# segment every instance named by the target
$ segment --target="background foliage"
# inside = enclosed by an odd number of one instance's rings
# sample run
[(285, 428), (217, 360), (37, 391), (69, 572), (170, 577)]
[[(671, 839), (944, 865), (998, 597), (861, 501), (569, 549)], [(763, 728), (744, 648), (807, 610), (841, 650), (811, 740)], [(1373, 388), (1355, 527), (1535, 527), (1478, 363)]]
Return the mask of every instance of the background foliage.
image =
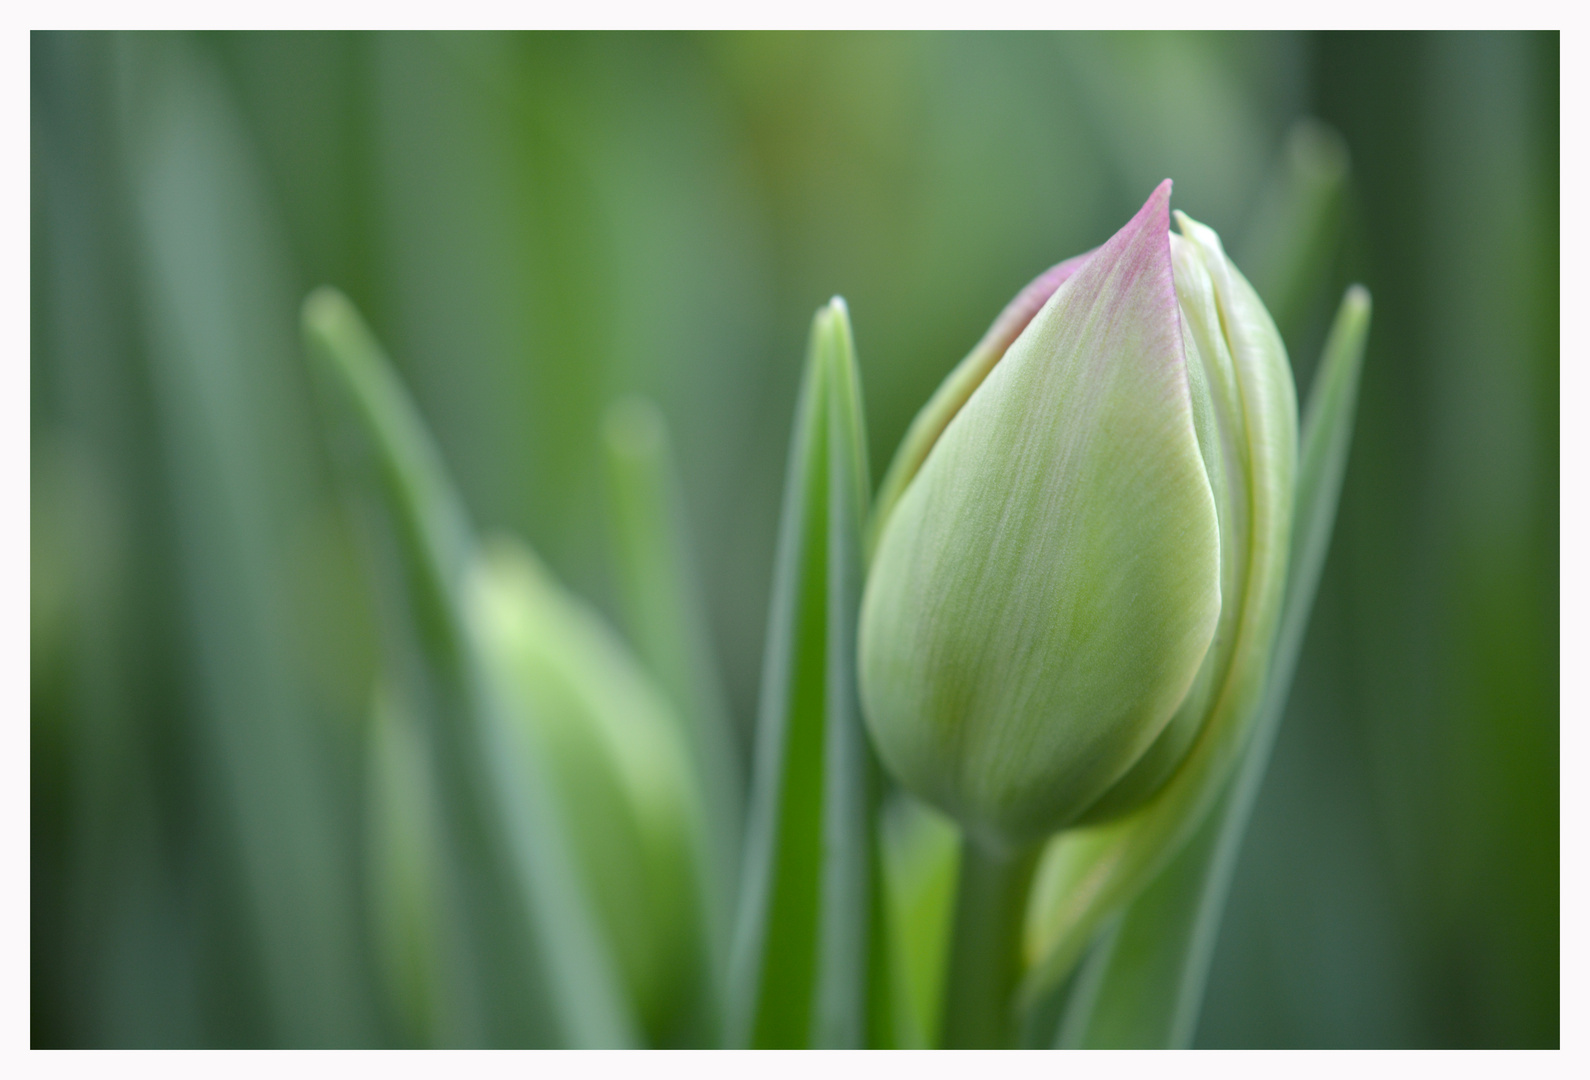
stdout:
[(1009, 297), (1041, 268), (1103, 241), (1165, 175), (1176, 179), (1174, 203), (1219, 230), (1244, 268), (1244, 231), (1273, 204), (1302, 117), (1334, 126), (1351, 160), (1342, 235), (1315, 292), (1278, 310), (1304, 387), (1333, 302), (1350, 279), (1376, 295), (1357, 429), (1338, 525), (1287, 717), (1228, 906), (1196, 1042), (1212, 1046), (1532, 1046), (1558, 1043), (1558, 45), (1556, 35), (34, 35), (32, 51), (32, 1028), (35, 1045), (380, 1043), (363, 915), (360, 741), (378, 649), (369, 580), (334, 487), (295, 331), (299, 301), (314, 284), (334, 282), (358, 303), (397, 361), (481, 525), (523, 534), (572, 588), (610, 609), (598, 426), (607, 403), (627, 391), (656, 399), (671, 426), (728, 700), (744, 731), (755, 708), (783, 467), (807, 322), (829, 295), (845, 295), (856, 327), (875, 482), (911, 416)]

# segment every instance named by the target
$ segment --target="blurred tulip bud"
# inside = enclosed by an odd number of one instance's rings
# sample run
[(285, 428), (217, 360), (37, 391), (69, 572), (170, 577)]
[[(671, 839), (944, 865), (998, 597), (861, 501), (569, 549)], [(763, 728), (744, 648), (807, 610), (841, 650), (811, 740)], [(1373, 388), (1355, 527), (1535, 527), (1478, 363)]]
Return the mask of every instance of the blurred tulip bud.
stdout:
[(1097, 251), (1052, 268), (1017, 298), (919, 416), (881, 489), (859, 639), (860, 686), (865, 715), (882, 760), (905, 787), (951, 814), (984, 843), (1006, 849), (1030, 844), (1061, 827), (1122, 814), (1155, 795), (1204, 731), (1262, 683), (1284, 586), (1296, 453), (1296, 399), (1282, 342), (1260, 300), (1225, 256), (1216, 233), (1178, 214), (1181, 236), (1169, 234), (1169, 180), (1122, 230)]
[(698, 884), (704, 825), (680, 725), (664, 698), (598, 613), (559, 585), (528, 547), (503, 536), (485, 542), (470, 582), (470, 606), (488, 662), (515, 720), (544, 757), (585, 883), (639, 1011), (654, 1042), (676, 1037), (702, 987), (701, 899)]

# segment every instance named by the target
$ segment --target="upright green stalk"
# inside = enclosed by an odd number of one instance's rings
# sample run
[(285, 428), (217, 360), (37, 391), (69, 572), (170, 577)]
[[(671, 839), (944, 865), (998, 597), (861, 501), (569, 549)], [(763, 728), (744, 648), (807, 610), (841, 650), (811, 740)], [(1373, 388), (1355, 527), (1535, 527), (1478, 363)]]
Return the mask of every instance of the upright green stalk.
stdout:
[(1012, 1045), (1016, 1034), (1013, 998), (1022, 970), (1022, 939), (1026, 904), (1041, 845), (1034, 845), (1012, 853), (998, 851), (963, 833), (952, 942), (941, 1027), (945, 1048), (1000, 1048)]

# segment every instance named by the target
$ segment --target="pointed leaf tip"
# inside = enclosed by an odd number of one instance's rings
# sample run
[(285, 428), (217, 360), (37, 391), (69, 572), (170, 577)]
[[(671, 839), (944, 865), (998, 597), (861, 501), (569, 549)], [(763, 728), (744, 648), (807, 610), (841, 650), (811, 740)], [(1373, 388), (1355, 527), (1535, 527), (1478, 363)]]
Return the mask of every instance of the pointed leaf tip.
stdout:
[(310, 292), (306, 297), (302, 306), (302, 316), (305, 324), (321, 324), (329, 318), (333, 318), (349, 305), (346, 297), (338, 290), (332, 286), (323, 284)]

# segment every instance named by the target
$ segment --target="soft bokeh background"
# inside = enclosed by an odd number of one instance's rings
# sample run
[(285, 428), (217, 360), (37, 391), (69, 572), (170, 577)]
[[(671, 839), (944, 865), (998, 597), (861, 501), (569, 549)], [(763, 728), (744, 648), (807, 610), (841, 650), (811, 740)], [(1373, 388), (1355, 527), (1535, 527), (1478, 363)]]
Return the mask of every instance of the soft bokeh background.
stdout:
[(1334, 542), (1294, 693), (1224, 922), (1197, 1041), (1207, 1046), (1534, 1046), (1558, 1044), (1558, 43), (1556, 35), (34, 35), (32, 45), (32, 1029), (35, 1046), (378, 1041), (361, 916), (359, 738), (377, 654), (368, 580), (332, 480), (296, 333), (298, 302), (314, 284), (337, 283), (361, 306), (397, 361), (481, 525), (520, 532), (575, 589), (609, 607), (597, 423), (607, 402), (628, 391), (653, 397), (671, 424), (722, 669), (741, 724), (753, 716), (780, 487), (806, 325), (817, 304), (843, 293), (856, 323), (876, 480), (914, 411), (1015, 290), (1047, 265), (1103, 241), (1169, 175), (1176, 205), (1220, 230), (1238, 259), (1300, 145), (1336, 145), (1299, 119), (1317, 117), (1339, 132), (1352, 166), (1335, 249), (1306, 298), (1271, 298), (1305, 389), (1330, 307), (1348, 280), (1366, 282), (1376, 299), (1358, 426)]

